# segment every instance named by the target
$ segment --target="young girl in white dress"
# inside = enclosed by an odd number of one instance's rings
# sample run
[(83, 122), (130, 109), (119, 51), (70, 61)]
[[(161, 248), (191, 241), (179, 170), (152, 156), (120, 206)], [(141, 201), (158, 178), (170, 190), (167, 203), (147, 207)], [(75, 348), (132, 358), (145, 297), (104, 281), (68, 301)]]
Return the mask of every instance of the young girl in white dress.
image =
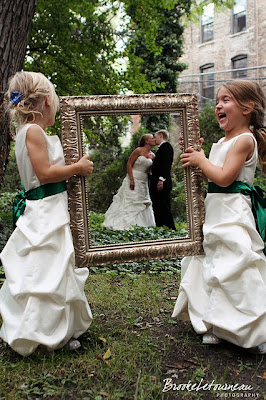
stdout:
[(236, 80), (223, 84), (218, 91), (216, 102), (216, 117), (221, 127), (225, 132), (225, 137), (213, 144), (208, 160), (202, 149), (199, 153), (190, 147), (182, 154), (181, 159), (184, 168), (191, 166), (200, 168), (208, 181), (208, 192), (205, 202), (205, 222), (203, 228), (204, 239), (203, 244), (205, 256), (184, 257), (181, 264), (181, 282), (178, 296), (172, 316), (179, 319), (190, 320), (196, 332), (203, 335), (203, 344), (218, 344), (222, 339), (261, 354), (266, 353), (266, 259), (263, 252), (265, 236), (265, 218), (259, 221), (257, 230), (252, 208), (251, 199), (254, 193), (253, 180), (258, 157), (261, 163), (263, 172), (266, 172), (265, 148), (266, 144), (266, 131), (262, 128), (264, 115), (265, 98), (261, 89), (257, 84), (247, 81)]
[(86, 154), (78, 162), (71, 165), (65, 165), (61, 143), (57, 136), (47, 136), (45, 132), (47, 127), (53, 125), (59, 102), (53, 86), (41, 73), (25, 72), (17, 72), (10, 81), (7, 97), (10, 116), (18, 125), (15, 148), (17, 164), (21, 179), (25, 189), (26, 204), (25, 211), (19, 210), (15, 229), (0, 256), (5, 271), (6, 279), (0, 291), (0, 310), (3, 321), (0, 333), (0, 337), (10, 345), (12, 349), (24, 356), (31, 354), (40, 344), (51, 350), (59, 348), (68, 343), (70, 350), (80, 347), (79, 341), (72, 339), (78, 337), (87, 330), (92, 320), (92, 314), (84, 292), (84, 286), (89, 271), (85, 268), (75, 269), (74, 252), (70, 228), (65, 180), (75, 174), (90, 176), (94, 166)]

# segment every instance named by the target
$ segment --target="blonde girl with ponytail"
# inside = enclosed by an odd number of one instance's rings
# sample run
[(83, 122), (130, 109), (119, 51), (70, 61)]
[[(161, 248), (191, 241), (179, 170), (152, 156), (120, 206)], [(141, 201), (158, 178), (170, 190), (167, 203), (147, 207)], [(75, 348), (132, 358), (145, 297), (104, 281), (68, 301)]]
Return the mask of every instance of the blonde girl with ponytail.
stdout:
[(86, 155), (73, 165), (65, 165), (62, 147), (58, 137), (46, 135), (46, 128), (54, 124), (56, 111), (58, 110), (58, 98), (51, 82), (41, 73), (21, 71), (17, 73), (11, 78), (6, 96), (6, 106), (12, 121), (16, 126), (15, 151), (18, 168), (24, 189), (16, 198), (14, 217), (15, 228), (0, 256), (5, 271), (6, 279), (0, 291), (0, 310), (3, 322), (0, 332), (0, 337), (10, 345), (12, 349), (23, 356), (27, 356), (36, 350), (41, 345), (50, 351), (66, 345), (71, 349), (77, 349), (81, 345), (77, 339), (91, 324), (92, 314), (84, 292), (84, 287), (89, 271), (85, 268), (76, 269), (73, 244), (69, 223), (68, 204), (65, 180), (75, 174), (89, 176), (93, 170), (93, 164)]

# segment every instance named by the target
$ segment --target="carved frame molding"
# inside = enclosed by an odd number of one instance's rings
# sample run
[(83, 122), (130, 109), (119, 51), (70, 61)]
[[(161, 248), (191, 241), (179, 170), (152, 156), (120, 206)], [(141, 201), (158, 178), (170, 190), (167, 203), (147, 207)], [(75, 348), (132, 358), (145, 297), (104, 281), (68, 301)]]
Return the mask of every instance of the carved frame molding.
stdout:
[[(186, 206), (188, 221), (188, 234), (187, 238), (167, 239), (152, 241), (135, 242), (124, 244), (117, 244), (105, 246), (90, 247), (88, 198), (87, 200), (85, 178), (78, 176), (74, 176), (69, 179), (67, 184), (70, 218), (70, 225), (72, 233), (77, 267), (111, 264), (149, 259), (176, 257), (203, 253), (202, 242), (202, 228), (204, 217), (204, 200), (201, 173), (197, 168), (187, 168), (185, 175)], [(60, 97), (61, 125), (62, 129), (62, 143), (66, 164), (77, 162), (83, 154), (82, 121), (82, 115), (97, 115), (167, 113), (182, 112), (184, 139), (185, 146), (192, 146), (197, 149), (199, 145), (199, 124), (197, 106), (197, 98), (190, 94), (146, 94), (144, 95), (120, 95), (110, 96), (106, 95), (94, 96), (68, 96)]]

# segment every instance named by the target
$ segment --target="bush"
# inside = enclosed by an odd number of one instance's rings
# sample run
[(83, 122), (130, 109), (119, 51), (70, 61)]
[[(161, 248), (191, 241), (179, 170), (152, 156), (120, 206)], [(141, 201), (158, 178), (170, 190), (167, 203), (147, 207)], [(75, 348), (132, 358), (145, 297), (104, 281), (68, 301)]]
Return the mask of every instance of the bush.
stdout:
[(224, 136), (224, 131), (220, 129), (220, 127), (215, 115), (215, 103), (207, 103), (203, 108), (199, 114), (200, 132), (201, 135), (204, 139), (203, 149), (204, 149), (206, 156), (208, 156), (211, 148), (212, 144), (217, 142), (220, 138)]
[(127, 230), (113, 230), (102, 227), (102, 223), (104, 220), (104, 214), (91, 211), (89, 218), (90, 222), (91, 242), (93, 246), (97, 246), (118, 243), (125, 243), (142, 241), (153, 240), (159, 240), (168, 238), (185, 237), (187, 234), (187, 226), (185, 222), (181, 222), (178, 224), (176, 224), (176, 231), (171, 230), (166, 227), (146, 227), (134, 226)]
[(7, 192), (8, 193), (2, 193), (0, 196), (0, 252), (1, 252), (13, 230), (13, 212), (12, 212), (15, 193), (11, 193)]
[(184, 171), (182, 165), (180, 161), (180, 157), (177, 157), (174, 161), (172, 167), (172, 179), (173, 187), (171, 193), (171, 209), (173, 217), (176, 223), (181, 222), (187, 221), (186, 208), (186, 200), (184, 186)]
[(3, 182), (1, 186), (1, 192), (17, 192), (21, 187), (21, 183), (19, 174), (16, 162), (15, 153), (15, 147), (14, 142), (12, 142), (11, 147), (9, 158), (9, 162), (8, 162)]
[(90, 209), (96, 211), (101, 212), (105, 212), (108, 208), (112, 201), (113, 197), (116, 193), (121, 185), (126, 173), (126, 168), (127, 158), (124, 153), (120, 158), (114, 160), (106, 167), (104, 171), (99, 170), (98, 168), (101, 168), (101, 164), (102, 159), (101, 155), (95, 155), (92, 159), (94, 163), (94, 168), (95, 174), (93, 173), (89, 179), (88, 184), (88, 194)]

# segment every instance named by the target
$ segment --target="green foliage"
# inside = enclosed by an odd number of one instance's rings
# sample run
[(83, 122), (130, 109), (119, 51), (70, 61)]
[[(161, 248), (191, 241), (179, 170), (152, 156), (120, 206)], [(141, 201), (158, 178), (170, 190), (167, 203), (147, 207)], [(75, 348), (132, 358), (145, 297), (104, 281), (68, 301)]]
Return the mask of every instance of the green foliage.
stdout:
[(108, 94), (118, 93), (120, 80), (118, 72), (114, 68), (114, 62), (118, 55), (115, 45), (115, 40), (112, 27), (108, 20), (115, 11), (115, 5), (106, 7), (101, 0), (59, 0), (55, 2), (50, 0), (39, 0), (33, 22), (29, 40), (25, 69), (42, 72), (52, 80), (59, 95)]
[[(198, 20), (203, 11), (203, 7), (210, 3), (214, 3), (216, 8), (226, 10), (233, 7), (234, 0), (149, 0), (145, 1), (141, 0), (123, 0), (124, 8), (127, 20), (129, 15), (130, 19), (122, 35), (128, 37), (126, 54), (129, 59), (129, 63), (132, 74), (129, 73), (130, 81), (135, 78), (134, 86), (138, 85), (138, 80), (140, 83), (139, 88), (144, 91), (137, 90), (138, 93), (147, 92), (159, 86), (154, 82), (146, 79), (145, 72), (141, 71), (141, 65), (143, 61), (142, 55), (134, 53), (134, 43), (136, 36), (140, 37), (146, 52), (154, 56), (161, 55), (165, 48), (167, 47), (165, 43), (172, 44), (176, 33), (179, 43), (181, 34), (174, 32), (179, 30), (179, 26), (184, 24), (184, 20), (189, 17), (194, 20)], [(176, 15), (175, 19), (171, 20), (171, 15)], [(175, 62), (180, 55), (176, 54)], [(111, 2), (116, 5), (116, 0)], [(169, 23), (169, 29), (167, 29), (167, 23)], [(173, 22), (174, 27), (170, 26)], [(173, 50), (175, 53), (175, 46)]]
[(1, 252), (5, 245), (13, 230), (13, 218), (12, 207), (15, 195), (15, 193), (11, 193), (7, 192), (5, 193), (1, 193), (0, 196), (0, 252)]
[[(115, 0), (59, 0), (55, 3), (51, 0), (39, 0), (30, 33), (24, 69), (42, 72), (51, 79), (55, 85), (59, 95), (106, 94), (114, 94), (125, 90), (132, 89), (137, 93), (144, 93), (152, 91), (175, 91), (177, 72), (185, 68), (183, 64), (176, 62), (182, 53), (182, 38), (183, 28), (179, 20), (185, 15), (189, 15), (192, 9), (196, 13), (201, 12), (203, 1), (197, 3), (193, 0), (150, 0), (146, 1), (138, 0), (126, 0), (119, 2)], [(124, 74), (118, 66), (120, 56), (128, 59), (128, 69)], [(114, 20), (120, 9), (124, 10), (120, 16), (124, 23), (124, 29), (115, 26)], [(117, 40), (123, 40), (125, 48), (121, 50), (116, 45)], [(223, 4), (227, 6), (228, 0), (216, 0), (215, 4)]]
[(174, 258), (170, 259), (158, 259), (143, 261), (138, 261), (127, 263), (122, 263), (110, 265), (96, 266), (90, 267), (90, 273), (95, 274), (104, 273), (110, 275), (117, 275), (128, 276), (133, 278), (137, 278), (139, 274), (140, 275), (146, 274), (151, 276), (152, 275), (158, 275), (162, 276), (171, 275), (177, 275), (179, 272), (181, 260), (180, 258)]
[(120, 142), (126, 134), (129, 128), (130, 116), (116, 115), (110, 115), (106, 116), (90, 116), (89, 118), (83, 117), (82, 123), (83, 127), (83, 131), (85, 136), (84, 141), (84, 145), (89, 147), (89, 149), (100, 149), (105, 151), (106, 147), (110, 148), (111, 147), (117, 148), (117, 151), (121, 151), (121, 146)]
[(187, 220), (186, 207), (186, 200), (184, 186), (184, 171), (182, 165), (180, 161), (180, 156), (174, 159), (172, 167), (172, 183), (173, 185), (171, 193), (171, 210), (173, 215), (176, 222), (183, 222)]
[(4, 213), (2, 214), (8, 213), (12, 211), (12, 207), (15, 196), (15, 193), (5, 192), (0, 194), (0, 212)]
[[(111, 203), (114, 195), (117, 191), (121, 184), (124, 177), (126, 173), (126, 159), (123, 154), (119, 159), (114, 159), (108, 158), (108, 151), (104, 151), (100, 152), (94, 153), (91, 158), (94, 163), (94, 172), (91, 176), (88, 181), (88, 194), (90, 209), (101, 212), (105, 212)], [(104, 166), (106, 166), (104, 171)]]
[[(144, 3), (140, 4), (134, 1), (126, 1), (126, 11), (131, 19), (129, 26), (131, 33), (126, 50), (126, 54), (129, 59), (127, 74), (127, 83), (133, 91), (142, 93), (143, 89), (140, 86), (145, 79), (150, 85), (143, 88), (152, 92), (176, 92), (178, 73), (184, 69), (185, 65), (179, 62), (178, 59), (182, 53), (182, 40), (183, 28), (180, 23), (180, 19), (183, 14), (189, 12), (190, 6), (190, 1), (180, 1), (174, 7), (174, 2), (163, 2)], [(136, 78), (133, 82), (132, 78), (133, 74)]]
[(195, 23), (198, 24), (200, 23), (200, 18), (204, 11), (204, 8), (209, 4), (213, 4), (214, 2), (215, 9), (218, 11), (224, 12), (228, 11), (233, 8), (235, 4), (235, 0), (191, 0), (191, 5), (190, 12), (187, 17), (187, 20)]
[[(265, 367), (265, 357), (251, 354), (238, 347), (223, 341), (217, 350), (202, 345), (200, 336), (195, 333), (189, 322), (173, 320), (171, 316), (178, 290), (180, 278), (180, 271), (176, 260), (156, 260), (167, 267), (169, 274), (151, 276), (143, 273), (149, 261), (138, 276), (132, 269), (131, 275), (125, 264), (125, 272), (121, 269), (121, 274), (114, 274), (110, 268), (102, 273), (90, 274), (85, 289), (85, 293), (91, 306), (94, 320), (88, 330), (79, 338), (82, 346), (78, 351), (70, 351), (65, 347), (49, 353), (41, 347), (29, 357), (22, 357), (17, 354), (5, 343), (1, 341), (0, 352), (0, 399), (11, 400), (63, 399), (88, 400), (159, 400), (163, 399), (194, 400), (207, 400), (226, 396), (226, 392), (200, 390), (196, 392), (186, 390), (170, 391), (164, 395), (162, 389), (167, 378), (175, 382), (196, 384), (204, 375), (204, 381), (201, 386), (212, 381), (217, 384), (236, 383), (243, 386), (250, 382), (250, 375), (254, 375), (252, 382), (253, 389), (251, 397), (262, 399), (265, 391), (262, 384)], [(110, 359), (102, 359), (109, 351)], [(151, 268), (157, 268), (152, 263)]]
[(206, 156), (208, 156), (211, 148), (212, 144), (217, 142), (220, 138), (224, 136), (224, 131), (220, 129), (220, 127), (215, 115), (215, 103), (207, 103), (203, 108), (199, 114), (200, 131), (201, 135), (204, 139), (203, 149), (204, 149)]
[(189, 18), (195, 21), (199, 21), (202, 14), (204, 6), (210, 3), (214, 3), (217, 9), (225, 11), (233, 6), (234, 0), (150, 0), (146, 1), (138, 0), (123, 0), (125, 8), (126, 15), (130, 17), (129, 22), (126, 26), (125, 31), (121, 33), (128, 38), (125, 51), (123, 55), (128, 58), (127, 70), (124, 75), (124, 86), (132, 90), (136, 93), (159, 92), (176, 92), (178, 74), (186, 68), (185, 64), (177, 61), (183, 53), (183, 32), (185, 21)]
[[(116, 231), (107, 229), (101, 226), (104, 220), (104, 214), (96, 213), (91, 211), (89, 217), (91, 233), (91, 242), (93, 246), (101, 245), (105, 245), (117, 243), (126, 243), (147, 240), (159, 240), (169, 238), (174, 238), (178, 236), (183, 237), (187, 236), (187, 227), (185, 223), (176, 223), (177, 231), (172, 231), (165, 227), (146, 227), (146, 228), (135, 226), (128, 230), (122, 231)], [(127, 275), (135, 278), (138, 274), (163, 275), (171, 275), (176, 274), (177, 270), (180, 266), (180, 258), (173, 258), (175, 259), (163, 260), (151, 260), (128, 263), (123, 263), (111, 265), (96, 266), (90, 267), (91, 273), (95, 273), (104, 272), (113, 275)]]
[(170, 119), (170, 114), (143, 114), (141, 117), (141, 124), (146, 128), (147, 132), (151, 132), (154, 133), (159, 130), (162, 129), (169, 129)]
[(91, 209), (101, 211), (105, 211), (111, 202), (112, 197), (121, 183), (124, 171), (126, 171), (126, 166), (124, 165), (125, 157), (122, 157), (122, 166), (120, 158), (122, 153), (121, 140), (126, 133), (128, 128), (129, 120), (129, 116), (115, 116), (101, 117), (93, 116), (89, 118), (83, 118), (84, 144), (86, 151), (89, 150), (90, 158), (94, 163), (94, 172), (87, 181), (88, 193)]
[(254, 185), (260, 185), (266, 192), (266, 184), (265, 175), (263, 175), (261, 169), (259, 165), (256, 169), (254, 181)]
[[(12, 213), (4, 213), (0, 212), (0, 252), (2, 251), (11, 234), (13, 230), (12, 215)], [(1, 261), (0, 259), (0, 263), (1, 265)]]
[(134, 226), (127, 230), (111, 230), (101, 226), (104, 219), (104, 214), (92, 212), (90, 212), (91, 242), (93, 246), (104, 245), (116, 243), (125, 243), (142, 241), (153, 240), (159, 240), (168, 238), (185, 237), (187, 234), (187, 228), (186, 223), (183, 222), (176, 225), (177, 230), (175, 231), (171, 230), (166, 227), (146, 227)]
[(16, 192), (21, 189), (21, 185), (20, 176), (19, 175), (15, 157), (15, 149), (14, 142), (12, 142), (10, 151), (9, 160), (4, 177), (4, 180), (1, 187), (1, 191), (2, 193), (9, 192)]

